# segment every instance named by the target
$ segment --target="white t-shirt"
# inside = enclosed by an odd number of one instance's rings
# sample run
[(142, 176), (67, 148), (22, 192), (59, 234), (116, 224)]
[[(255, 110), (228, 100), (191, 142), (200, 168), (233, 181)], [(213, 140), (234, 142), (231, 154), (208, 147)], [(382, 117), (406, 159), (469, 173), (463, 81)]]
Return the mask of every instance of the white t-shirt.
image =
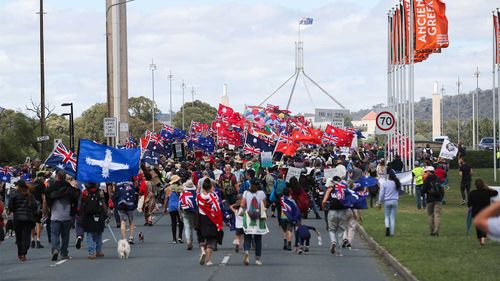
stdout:
[(494, 218), (489, 218), (487, 222), (488, 222), (488, 237), (491, 239), (496, 241), (500, 241), (500, 217), (496, 217)]
[(244, 192), (243, 196), (243, 200), (246, 200), (246, 204), (247, 208), (248, 209), (251, 204), (252, 199), (255, 197), (257, 198), (257, 202), (258, 201), (260, 205), (262, 201), (266, 199), (266, 195), (263, 191), (259, 190), (255, 193), (252, 193), (248, 190)]
[(240, 216), (238, 215), (239, 211), (238, 209), (238, 211), (235, 215), (235, 228), (243, 228), (243, 216)]

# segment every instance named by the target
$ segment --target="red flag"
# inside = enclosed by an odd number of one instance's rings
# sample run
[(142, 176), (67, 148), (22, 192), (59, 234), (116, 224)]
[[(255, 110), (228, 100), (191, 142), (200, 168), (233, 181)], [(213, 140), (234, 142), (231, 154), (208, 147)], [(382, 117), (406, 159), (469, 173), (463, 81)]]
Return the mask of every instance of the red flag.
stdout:
[(292, 139), (296, 142), (298, 142), (306, 144), (321, 144), (322, 142), (322, 137), (323, 133), (319, 130), (314, 129), (310, 128), (309, 130), (309, 134), (302, 134), (302, 132), (298, 130), (294, 131), (292, 135)]
[(291, 143), (279, 142), (276, 147), (275, 152), (280, 152), (284, 154), (284, 155), (293, 156), (295, 155), (299, 147), (296, 143), (295, 145), (292, 141)]
[(222, 104), (219, 104), (218, 115), (222, 117), (224, 119), (233, 117), (234, 111), (231, 107), (226, 106)]
[(336, 127), (328, 124), (325, 130), (325, 133), (332, 136), (336, 138), (335, 145), (339, 147), (349, 147), (352, 145), (352, 141), (354, 137), (353, 133)]

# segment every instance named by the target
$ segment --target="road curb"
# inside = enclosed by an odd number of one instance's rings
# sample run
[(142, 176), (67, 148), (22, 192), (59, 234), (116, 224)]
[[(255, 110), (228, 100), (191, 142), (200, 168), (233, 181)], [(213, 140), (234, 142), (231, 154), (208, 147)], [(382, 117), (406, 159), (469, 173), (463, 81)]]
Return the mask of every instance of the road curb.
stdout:
[(395, 270), (404, 281), (419, 281), (411, 272), (410, 270), (405, 267), (393, 256), (373, 239), (359, 223), (357, 227), (358, 232), (361, 238), (378, 254)]

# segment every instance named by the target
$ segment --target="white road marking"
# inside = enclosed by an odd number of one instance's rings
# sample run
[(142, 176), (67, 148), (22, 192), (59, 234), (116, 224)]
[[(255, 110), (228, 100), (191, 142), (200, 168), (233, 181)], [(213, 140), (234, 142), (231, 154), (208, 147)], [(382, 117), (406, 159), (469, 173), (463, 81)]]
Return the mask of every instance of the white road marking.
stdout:
[(56, 265), (60, 265), (68, 261), (67, 259), (63, 259), (65, 260), (61, 260), (57, 262), (56, 263), (51, 265), (53, 267), (58, 266)]
[(108, 242), (110, 239), (104, 239), (103, 242), (104, 243)]
[(226, 265), (228, 262), (230, 258), (230, 255), (226, 255), (223, 259), (221, 263), (221, 265)]

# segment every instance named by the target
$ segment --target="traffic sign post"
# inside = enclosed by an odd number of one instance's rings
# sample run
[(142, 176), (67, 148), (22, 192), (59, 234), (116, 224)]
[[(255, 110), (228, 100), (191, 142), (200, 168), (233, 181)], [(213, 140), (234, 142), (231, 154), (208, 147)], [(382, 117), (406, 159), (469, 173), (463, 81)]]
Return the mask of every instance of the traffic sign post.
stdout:
[(394, 116), (394, 113), (388, 110), (383, 110), (377, 114), (376, 121), (376, 128), (375, 133), (378, 134), (391, 134), (395, 133), (396, 125), (395, 127), (396, 120)]
[(37, 141), (40, 142), (48, 141), (50, 138), (49, 136), (39, 136), (41, 137), (37, 137)]
[(116, 117), (113, 117), (109, 118), (104, 118), (104, 137), (109, 138), (113, 138), (117, 137), (117, 119)]

